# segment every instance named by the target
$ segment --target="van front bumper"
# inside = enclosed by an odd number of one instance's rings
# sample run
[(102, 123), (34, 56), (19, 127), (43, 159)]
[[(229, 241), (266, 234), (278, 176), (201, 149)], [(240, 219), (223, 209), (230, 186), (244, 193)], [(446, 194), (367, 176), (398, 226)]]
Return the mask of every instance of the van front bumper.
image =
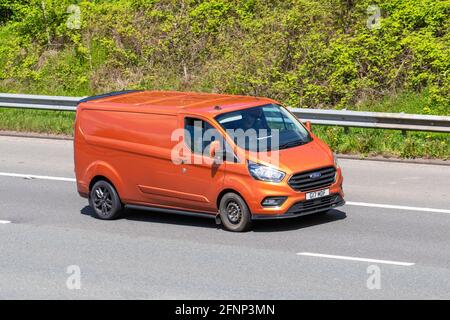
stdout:
[[(287, 183), (278, 184), (270, 184), (259, 182), (257, 186), (254, 186), (249, 193), (243, 195), (246, 200), (253, 218), (254, 219), (272, 219), (296, 217), (328, 210), (345, 204), (343, 186), (343, 179), (341, 169), (337, 167), (336, 179), (331, 185), (323, 187), (319, 189), (329, 189), (329, 195), (324, 197), (311, 200), (306, 200), (306, 192), (298, 192), (292, 189)], [(268, 197), (285, 197), (286, 199), (280, 206), (276, 207), (264, 206), (261, 202)]]
[(345, 201), (340, 194), (333, 194), (328, 196), (311, 200), (301, 201), (294, 204), (283, 214), (253, 214), (252, 217), (253, 220), (278, 219), (293, 218), (327, 211), (333, 208), (345, 205)]

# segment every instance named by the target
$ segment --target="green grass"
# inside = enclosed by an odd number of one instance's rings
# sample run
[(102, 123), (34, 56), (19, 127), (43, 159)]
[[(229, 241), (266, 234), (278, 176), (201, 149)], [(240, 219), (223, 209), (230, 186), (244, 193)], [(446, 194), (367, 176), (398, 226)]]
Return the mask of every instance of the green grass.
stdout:
[[(450, 159), (450, 135), (420, 132), (407, 132), (405, 137), (401, 131), (372, 129), (349, 128), (349, 132), (345, 133), (344, 128), (313, 125), (313, 132), (322, 139), (337, 153), (369, 155), (379, 155), (403, 158), (421, 158)], [(33, 110), (5, 109), (0, 107), (0, 130), (4, 130), (58, 134), (73, 135), (73, 126), (75, 118), (75, 112), (69, 112), (39, 111)]]
[(313, 126), (313, 132), (327, 143), (334, 152), (346, 154), (359, 154), (365, 156), (381, 155), (383, 156), (403, 158), (427, 158), (442, 159), (446, 160), (450, 159), (450, 134), (445, 134), (418, 132), (408, 132), (404, 136), (401, 131), (395, 130), (370, 129), (360, 128), (349, 128), (348, 133), (345, 133), (344, 128), (339, 127)]
[(31, 132), (70, 135), (73, 135), (73, 126), (75, 118), (75, 112), (64, 112), (18, 109), (8, 109), (0, 108), (0, 130), (4, 130), (26, 132)]

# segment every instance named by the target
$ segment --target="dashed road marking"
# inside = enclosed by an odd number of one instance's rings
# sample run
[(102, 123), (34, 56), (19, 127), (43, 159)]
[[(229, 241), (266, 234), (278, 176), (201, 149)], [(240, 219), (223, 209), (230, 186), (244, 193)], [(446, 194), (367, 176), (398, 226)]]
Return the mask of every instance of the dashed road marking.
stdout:
[(299, 252), (301, 253), (297, 253), (297, 255), (323, 258), (334, 259), (346, 260), (364, 262), (383, 264), (387, 264), (403, 266), (412, 266), (416, 263), (407, 262), (403, 262), (387, 260), (372, 259), (366, 258), (355, 257), (345, 256), (334, 255), (324, 254), (315, 253), (303, 252)]
[(75, 182), (76, 182), (76, 179), (72, 178), (60, 177), (48, 176), (34, 175), (30, 174), (26, 174), (8, 173), (0, 172), (0, 176), (13, 177), (28, 179), (50, 180), (56, 181)]
[(392, 209), (399, 210), (418, 211), (427, 212), (448, 213), (450, 213), (450, 210), (444, 209), (428, 208), (422, 207), (400, 206), (400, 205), (378, 204), (373, 203), (357, 202), (352, 202), (348, 201), (345, 205), (356, 206), (372, 207), (379, 208)]

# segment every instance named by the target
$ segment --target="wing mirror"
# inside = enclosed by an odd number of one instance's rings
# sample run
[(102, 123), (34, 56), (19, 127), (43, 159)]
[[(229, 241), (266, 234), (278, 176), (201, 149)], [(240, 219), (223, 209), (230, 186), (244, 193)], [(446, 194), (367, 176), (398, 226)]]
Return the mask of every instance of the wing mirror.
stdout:
[(306, 121), (304, 124), (305, 126), (308, 130), (309, 131), (311, 131), (311, 122), (310, 121)]

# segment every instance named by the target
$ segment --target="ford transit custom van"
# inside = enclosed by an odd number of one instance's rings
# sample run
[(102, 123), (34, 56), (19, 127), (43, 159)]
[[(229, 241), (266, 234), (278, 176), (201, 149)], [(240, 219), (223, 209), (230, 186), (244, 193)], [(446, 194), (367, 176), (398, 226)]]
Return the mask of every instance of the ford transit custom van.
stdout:
[(312, 133), (309, 123), (304, 124), (278, 102), (267, 98), (230, 95), (165, 91), (123, 91), (82, 99), (78, 105), (75, 124), (74, 148), (75, 168), (78, 193), (88, 199), (95, 217), (107, 220), (116, 219), (128, 208), (211, 217), (231, 231), (249, 230), (254, 220), (292, 218), (326, 211), (344, 204), (343, 181), (342, 173), (330, 148)]

